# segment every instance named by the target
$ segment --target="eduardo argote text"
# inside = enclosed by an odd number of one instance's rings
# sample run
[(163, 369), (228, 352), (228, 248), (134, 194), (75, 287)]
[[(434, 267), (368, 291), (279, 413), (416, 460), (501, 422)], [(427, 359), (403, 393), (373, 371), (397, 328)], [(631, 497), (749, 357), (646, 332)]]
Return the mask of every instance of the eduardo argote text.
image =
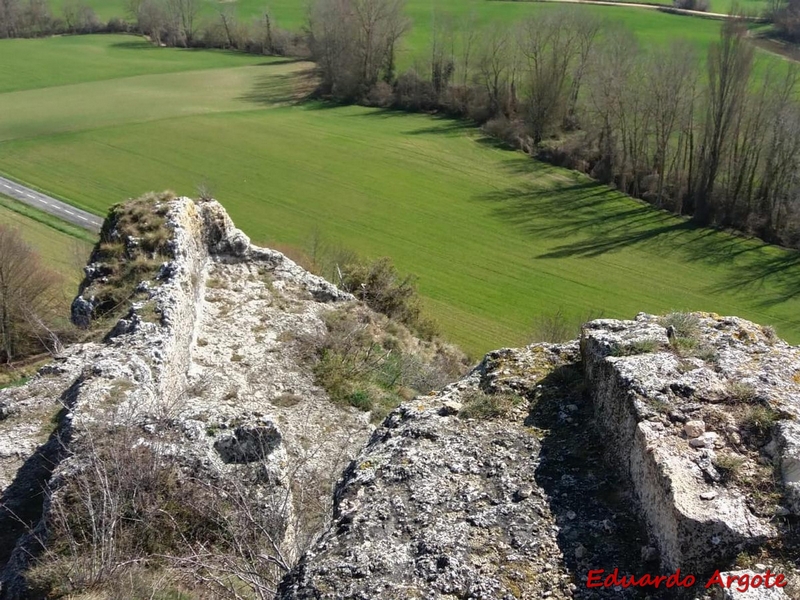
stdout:
[[(608, 572), (601, 569), (588, 571), (586, 588), (616, 588), (641, 587), (690, 588), (698, 583), (696, 577), (690, 574), (684, 574), (678, 569), (670, 575), (658, 575), (644, 574), (638, 577), (631, 575), (620, 575), (618, 569)], [(770, 589), (775, 587), (782, 588), (788, 584), (783, 573), (773, 573), (770, 569), (766, 569), (764, 573), (748, 573), (736, 575), (728, 574), (722, 574), (718, 569), (706, 582), (701, 582), (706, 590), (715, 586), (728, 589), (736, 589), (741, 592), (761, 588)]]

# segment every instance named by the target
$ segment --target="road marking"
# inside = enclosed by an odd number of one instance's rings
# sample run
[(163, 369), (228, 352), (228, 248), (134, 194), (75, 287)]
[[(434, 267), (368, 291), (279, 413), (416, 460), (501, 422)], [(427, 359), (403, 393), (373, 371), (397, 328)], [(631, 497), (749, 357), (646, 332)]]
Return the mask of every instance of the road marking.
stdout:
[[(93, 230), (99, 229), (103, 222), (91, 215), (88, 217), (81, 213), (82, 211), (75, 212), (64, 207), (65, 203), (34, 191), (24, 187), (19, 188), (13, 183), (0, 177), (0, 185), (7, 190), (10, 190), (9, 195), (14, 198), (35, 207), (41, 208), (41, 205), (51, 208), (50, 212), (67, 220), (63, 215), (69, 215), (74, 218), (80, 219), (89, 224), (89, 228)], [(33, 202), (29, 202), (25, 198), (30, 198)]]

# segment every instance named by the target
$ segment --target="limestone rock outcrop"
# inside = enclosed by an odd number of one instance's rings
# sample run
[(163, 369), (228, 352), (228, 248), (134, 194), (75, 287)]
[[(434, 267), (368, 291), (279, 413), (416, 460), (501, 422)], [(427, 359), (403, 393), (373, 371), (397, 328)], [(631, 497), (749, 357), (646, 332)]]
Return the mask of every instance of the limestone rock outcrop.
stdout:
[[(131, 311), (118, 321), (104, 341), (75, 345), (23, 387), (0, 391), (0, 503), (0, 596), (7, 599), (35, 597), (24, 574), (31, 558), (48, 546), (55, 530), (86, 525), (69, 522), (69, 512), (108, 490), (84, 488), (100, 473), (110, 486), (114, 477), (135, 479), (149, 468), (169, 474), (158, 481), (169, 486), (173, 476), (187, 503), (213, 497), (225, 499), (228, 520), (233, 509), (254, 511), (249, 522), (237, 526), (266, 529), (252, 560), (274, 563), (275, 578), (289, 567), (326, 519), (332, 486), (351, 457), (362, 447), (373, 428), (365, 412), (332, 404), (297, 355), (295, 339), (325, 331), (324, 316), (338, 305), (354, 302), (352, 296), (304, 270), (278, 252), (252, 246), (217, 202), (196, 203), (186, 198), (154, 203), (169, 234), (168, 251), (156, 261), (155, 277), (138, 285)], [(106, 264), (89, 264), (82, 292), (73, 305), (73, 318), (81, 325), (90, 325), (98, 305), (95, 301), (113, 270)], [(88, 577), (116, 569), (111, 555), (108, 564), (70, 565), (89, 569)], [(198, 527), (216, 527), (224, 512), (220, 505)], [(123, 536), (117, 525), (104, 521), (93, 526), (108, 527), (107, 536)], [(106, 223), (105, 233), (114, 241), (113, 224)], [(143, 552), (168, 551), (154, 543)], [(203, 559), (197, 554), (182, 559), (200, 564)], [(70, 561), (79, 562), (80, 555), (67, 553)]]
[[(488, 400), (483, 391), (496, 371), (486, 372), (486, 361), (468, 377), (433, 396), (421, 397), (390, 414), (346, 472), (336, 491), (333, 524), (283, 586), (279, 598), (422, 598), (437, 597), (494, 598), (533, 597), (572, 598), (572, 583), (557, 542), (558, 527), (544, 490), (535, 480), (542, 442), (523, 425), (528, 410), (524, 403), (509, 407), (509, 417), (489, 420), (459, 416), (452, 407)], [(528, 365), (523, 352), (506, 360), (520, 370), (521, 376), (512, 390), (531, 391), (544, 374), (575, 359), (577, 347), (565, 351), (536, 348)]]
[[(707, 315), (684, 315), (689, 331), (670, 331), (662, 318), (642, 314), (634, 321), (596, 321), (585, 325), (582, 341), (587, 378), (592, 394), (596, 419), (618, 464), (631, 483), (667, 568), (708, 569), (734, 557), (742, 548), (756, 546), (779, 536), (775, 518), (796, 510), (794, 491), (798, 453), (792, 435), (800, 409), (800, 351), (777, 339), (772, 332), (744, 320)], [(784, 489), (776, 482), (783, 478)]]

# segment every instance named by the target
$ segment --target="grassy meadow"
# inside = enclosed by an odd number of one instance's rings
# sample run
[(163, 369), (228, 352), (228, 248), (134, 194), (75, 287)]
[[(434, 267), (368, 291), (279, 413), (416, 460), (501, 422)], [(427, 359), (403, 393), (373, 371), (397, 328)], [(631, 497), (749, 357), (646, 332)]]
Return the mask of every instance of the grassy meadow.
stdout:
[[(590, 313), (631, 318), (636, 312), (693, 309), (736, 314), (773, 325), (791, 341), (800, 342), (800, 255), (755, 242), (703, 229), (634, 201), (571, 171), (551, 167), (499, 147), (466, 124), (440, 118), (364, 108), (293, 102), (294, 94), (305, 85), (306, 64), (209, 52), (141, 48), (143, 59), (129, 58), (118, 44), (136, 40), (122, 35), (68, 39), (80, 49), (75, 62), (85, 61), (89, 47), (97, 47), (97, 71), (76, 69), (65, 54), (60, 87), (36, 87), (36, 75), (30, 75), (26, 89), (13, 90), (14, 77), (0, 74), (0, 114), (15, 116), (0, 122), (0, 172), (102, 215), (111, 204), (146, 191), (169, 188), (190, 196), (201, 183), (211, 188), (241, 228), (259, 243), (304, 246), (314, 230), (369, 257), (391, 256), (402, 271), (417, 273), (427, 309), (448, 336), (474, 355), (495, 347), (525, 343), (538, 315), (560, 310), (575, 320)], [(66, 38), (0, 43), (0, 58), (12, 44), (30, 44), (43, 56), (42, 43), (63, 44)], [(118, 54), (122, 76), (110, 78)], [(153, 56), (151, 72), (147, 73), (148, 56)]]
[[(114, 202), (153, 189), (169, 188), (192, 195), (200, 184), (211, 188), (246, 232), (259, 242), (303, 246), (315, 229), (369, 257), (392, 255), (401, 270), (418, 274), (428, 308), (449, 336), (475, 354), (494, 346), (523, 343), (537, 315), (559, 309), (576, 319), (591, 312), (626, 317), (640, 310), (703, 309), (742, 314), (774, 325), (789, 338), (800, 342), (800, 322), (791, 293), (794, 254), (693, 227), (570, 172), (549, 167), (497, 147), (469, 127), (452, 121), (369, 109), (294, 102), (307, 85), (308, 64), (226, 52), (160, 49), (132, 36), (107, 35), (0, 41), (0, 114), (14, 116), (0, 120), (0, 172), (101, 215)], [(497, 22), (503, 26), (562, 7), (540, 2), (409, 0), (405, 9), (413, 24), (400, 52), (402, 69), (426, 57), (434, 19), (455, 18), (456, 28), (471, 20), (478, 29)], [(718, 35), (720, 23), (628, 7), (579, 7), (636, 33), (642, 44), (666, 44), (679, 37), (703, 52)], [(305, 23), (308, 4), (294, 0), (275, 0), (268, 8), (281, 27), (297, 30)], [(124, 0), (90, 0), (102, 19), (125, 14)], [(238, 0), (236, 13), (245, 20), (259, 16), (266, 7), (260, 0)], [(217, 3), (205, 0), (202, 17), (214, 19)], [(735, 285), (743, 271), (759, 274), (747, 286)], [(711, 10), (725, 12), (731, 0), (713, 0)], [(746, 9), (762, 1), (749, 0)]]

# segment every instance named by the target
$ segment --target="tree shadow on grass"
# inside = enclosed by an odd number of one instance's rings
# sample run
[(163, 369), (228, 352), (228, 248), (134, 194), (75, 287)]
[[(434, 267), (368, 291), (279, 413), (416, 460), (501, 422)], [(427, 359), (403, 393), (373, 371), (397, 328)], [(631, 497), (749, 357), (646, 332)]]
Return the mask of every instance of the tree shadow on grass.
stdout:
[[(212, 52), (217, 54), (226, 55), (240, 59), (244, 56), (248, 56), (239, 51), (226, 49), (214, 48), (191, 47), (187, 48), (176, 47), (168, 48), (158, 46), (143, 38), (133, 36), (132, 39), (112, 43), (108, 46), (115, 49), (139, 51), (148, 50), (154, 52), (166, 50), (175, 51), (186, 53), (205, 53)], [(265, 60), (272, 57), (264, 56), (265, 61), (260, 63), (256, 63), (252, 66), (284, 65), (299, 62), (305, 62), (304, 59), (288, 57), (277, 57), (273, 60)]]
[(279, 74), (266, 72), (256, 77), (253, 84), (249, 90), (237, 99), (266, 107), (281, 105), (299, 105), (307, 101), (314, 89), (314, 83), (313, 70), (311, 68), (296, 72)]
[(747, 294), (753, 306), (772, 307), (800, 295), (800, 252), (767, 245), (757, 240), (698, 225), (689, 219), (678, 217), (636, 199), (622, 197), (616, 190), (582, 176), (528, 159), (508, 161), (506, 167), (511, 175), (525, 177), (515, 186), (480, 195), (477, 200), (491, 204), (495, 215), (532, 238), (555, 240), (554, 244), (535, 259), (594, 258), (630, 247), (638, 247), (661, 256), (673, 256), (682, 262), (714, 266), (716, 274), (723, 275), (702, 292), (711, 295), (723, 293)]
[[(463, 132), (476, 131), (476, 124), (463, 119), (456, 119), (445, 115), (420, 112), (410, 112), (405, 110), (388, 107), (363, 107), (369, 109), (359, 113), (347, 115), (348, 118), (359, 119), (379, 119), (383, 120), (398, 119), (409, 121), (414, 117), (423, 117), (435, 124), (429, 126), (399, 132), (403, 135), (453, 134)], [(337, 104), (334, 106), (343, 106)]]
[[(736, 281), (727, 281), (710, 289), (714, 293), (721, 293), (734, 288), (744, 293), (757, 294), (761, 297), (756, 300), (756, 305), (763, 308), (768, 308), (796, 298), (800, 292), (800, 253), (792, 251), (776, 251), (773, 256), (765, 257), (752, 261), (731, 279)], [(799, 319), (792, 323), (800, 323)]]
[[(534, 258), (543, 260), (575, 257), (595, 258), (630, 247), (639, 247), (659, 256), (673, 256), (682, 262), (712, 265), (723, 278), (699, 291), (709, 295), (733, 292), (738, 295), (747, 294), (753, 306), (765, 308), (780, 304), (800, 294), (800, 252), (768, 246), (757, 240), (707, 227), (700, 227), (690, 219), (676, 216), (640, 200), (623, 196), (616, 190), (576, 172), (537, 161), (497, 139), (484, 135), (473, 140), (486, 148), (506, 151), (504, 166), (509, 176), (519, 180), (516, 185), (476, 196), (476, 200), (492, 204), (494, 214), (532, 238), (558, 240), (579, 239), (556, 244)], [(450, 134), (476, 130), (474, 123), (441, 115), (427, 115), (434, 125), (401, 132), (405, 135)], [(347, 115), (357, 119), (376, 119), (409, 118), (407, 111), (385, 108)], [(339, 104), (322, 102), (307, 106), (316, 110), (338, 108)], [(793, 326), (800, 325), (799, 321), (790, 321)]]

